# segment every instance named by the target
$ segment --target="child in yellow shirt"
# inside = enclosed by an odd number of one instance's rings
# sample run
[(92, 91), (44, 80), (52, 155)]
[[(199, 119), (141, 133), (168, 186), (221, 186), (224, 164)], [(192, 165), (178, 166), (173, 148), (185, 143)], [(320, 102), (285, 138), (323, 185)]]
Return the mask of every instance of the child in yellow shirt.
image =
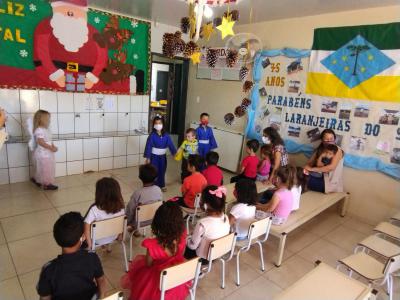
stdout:
[(187, 168), (188, 160), (189, 155), (194, 154), (198, 154), (198, 142), (196, 138), (196, 130), (192, 128), (190, 128), (186, 130), (185, 135), (186, 133), (186, 138), (183, 142), (181, 146), (179, 148), (177, 153), (175, 157), (176, 160), (182, 160), (181, 169), (181, 178), (182, 182), (187, 177), (191, 175)]

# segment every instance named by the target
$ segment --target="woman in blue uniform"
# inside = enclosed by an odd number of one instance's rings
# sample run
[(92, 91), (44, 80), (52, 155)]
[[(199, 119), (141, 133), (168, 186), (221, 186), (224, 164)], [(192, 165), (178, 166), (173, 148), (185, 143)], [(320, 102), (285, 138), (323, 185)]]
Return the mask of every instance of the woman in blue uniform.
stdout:
[(165, 175), (167, 167), (167, 161), (166, 152), (168, 147), (172, 155), (175, 155), (177, 151), (168, 133), (166, 133), (163, 127), (164, 121), (162, 117), (156, 116), (153, 120), (153, 129), (147, 140), (144, 155), (146, 159), (146, 163), (150, 163), (157, 168), (158, 174), (156, 181), (156, 185), (160, 187), (164, 192), (166, 191), (165, 182)]
[(201, 123), (197, 129), (196, 130), (196, 135), (199, 143), (198, 148), (199, 155), (203, 157), (205, 159), (207, 153), (214, 149), (218, 147), (211, 127), (208, 127), (209, 119), (209, 115), (206, 113), (202, 113), (200, 117), (200, 121)]

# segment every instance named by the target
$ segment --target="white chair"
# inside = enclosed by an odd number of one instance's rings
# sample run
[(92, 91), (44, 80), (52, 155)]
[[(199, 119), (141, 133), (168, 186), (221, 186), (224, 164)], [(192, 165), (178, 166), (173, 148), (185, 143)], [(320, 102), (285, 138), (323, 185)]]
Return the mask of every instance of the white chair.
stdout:
[[(157, 201), (155, 202), (150, 204), (142, 205), (137, 206), (136, 211), (136, 230), (139, 230), (137, 231), (143, 230), (143, 236), (145, 236), (146, 232), (146, 228), (150, 226), (149, 221), (151, 224), (151, 222), (154, 217), (156, 210), (164, 203), (161, 201)], [(133, 236), (135, 232), (136, 231), (132, 231), (130, 235), (129, 247), (130, 255), (130, 261), (132, 261), (133, 252), (132, 248)]]
[(272, 222), (272, 217), (264, 218), (265, 219), (258, 220), (250, 224), (249, 230), (248, 232), (247, 239), (237, 241), (236, 247), (240, 248), (239, 249), (236, 255), (236, 283), (238, 287), (240, 284), (240, 255), (242, 252), (246, 252), (250, 250), (251, 246), (257, 244), (259, 247), (260, 252), (261, 270), (265, 272), (265, 270), (262, 245), (268, 238)]
[(393, 243), (381, 237), (381, 234), (375, 234), (377, 235), (372, 235), (359, 242), (355, 248), (354, 253), (362, 251), (367, 253), (367, 254), (371, 251), (377, 254), (382, 256), (386, 260), (393, 256), (400, 254), (400, 246)]
[(388, 222), (380, 222), (374, 229), (374, 231), (382, 234), (386, 237), (388, 237), (397, 241), (400, 241), (400, 227)]
[[(127, 219), (125, 215), (120, 216), (104, 220), (93, 222), (91, 225), (91, 232), (92, 246), (91, 250), (95, 251), (96, 248), (100, 246), (95, 241), (105, 238), (117, 236), (122, 233), (122, 238), (120, 242), (122, 246), (124, 257), (125, 269), (128, 273), (128, 263), (127, 258), (126, 247), (124, 242), (127, 223)], [(107, 245), (111, 245), (115, 240), (109, 244)]]
[(205, 212), (201, 209), (200, 205), (201, 197), (201, 193), (200, 193), (196, 195), (194, 203), (194, 209), (181, 206), (182, 211), (187, 215), (186, 222), (186, 227), (188, 235), (190, 231), (189, 225), (190, 227), (190, 221), (193, 227), (193, 224), (194, 226), (197, 217), (201, 217)]
[(160, 278), (160, 287), (161, 295), (160, 299), (164, 300), (166, 291), (167, 291), (187, 282), (192, 281), (192, 285), (189, 291), (191, 300), (194, 300), (201, 267), (201, 258), (196, 258), (168, 268), (161, 271)]
[(390, 218), (391, 222), (400, 222), (400, 212), (398, 212)]
[(369, 287), (373, 284), (378, 285), (382, 285), (387, 284), (387, 288), (389, 295), (389, 299), (393, 300), (393, 279), (394, 273), (400, 269), (400, 254), (391, 257), (383, 263), (363, 252), (359, 252), (338, 261), (337, 269), (340, 269), (341, 265), (345, 266), (349, 272), (349, 276), (351, 277), (354, 271), (356, 273), (368, 281)]
[(105, 300), (123, 300), (123, 292), (119, 292), (115, 293), (111, 295), (104, 298), (102, 299)]

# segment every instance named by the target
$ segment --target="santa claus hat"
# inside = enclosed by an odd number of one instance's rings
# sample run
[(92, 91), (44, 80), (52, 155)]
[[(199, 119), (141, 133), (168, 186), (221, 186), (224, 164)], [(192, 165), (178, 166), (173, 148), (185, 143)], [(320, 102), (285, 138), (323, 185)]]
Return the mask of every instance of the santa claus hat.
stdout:
[(87, 10), (88, 2), (87, 0), (61, 0), (63, 1), (57, 0), (51, 1), (51, 7), (64, 6), (75, 6), (85, 10)]

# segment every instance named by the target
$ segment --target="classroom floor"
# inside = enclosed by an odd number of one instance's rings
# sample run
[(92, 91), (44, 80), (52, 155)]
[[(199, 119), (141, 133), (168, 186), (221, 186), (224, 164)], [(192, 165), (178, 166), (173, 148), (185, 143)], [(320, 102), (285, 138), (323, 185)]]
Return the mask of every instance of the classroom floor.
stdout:
[[(52, 226), (60, 214), (71, 211), (79, 211), (84, 214), (94, 199), (95, 181), (104, 176), (114, 176), (120, 182), (125, 201), (129, 200), (132, 191), (142, 185), (137, 177), (138, 167), (58, 178), (59, 192), (41, 191), (30, 183), (22, 183), (0, 186), (0, 300), (38, 299), (35, 288), (42, 265), (57, 256), (60, 251), (52, 236)], [(213, 271), (200, 281), (196, 299), (269, 299), (296, 281), (313, 268), (315, 260), (321, 260), (335, 267), (337, 260), (351, 254), (356, 243), (372, 233), (373, 224), (367, 224), (349, 216), (342, 218), (338, 215), (336, 209), (331, 209), (318, 216), (288, 236), (283, 265), (277, 269), (273, 264), (273, 258), (276, 252), (278, 240), (271, 236), (264, 246), (264, 253), (266, 264), (265, 273), (259, 270), (259, 255), (255, 248), (241, 256), (241, 287), (235, 286), (235, 264), (234, 259), (227, 264), (226, 289), (220, 289), (220, 263), (213, 265)], [(120, 278), (124, 273), (121, 246), (115, 243), (111, 255), (99, 250), (107, 280), (109, 294), (119, 289)], [(168, 169), (167, 180), (168, 190), (165, 194), (166, 199), (179, 194), (180, 186), (180, 171), (178, 163), (170, 159)], [(144, 251), (140, 248), (141, 238), (135, 240), (134, 254), (140, 254)], [(387, 295), (379, 288), (378, 299), (388, 299)], [(393, 299), (400, 299), (399, 282), (396, 278), (397, 293)], [(230, 174), (225, 172), (225, 182), (229, 182)]]

